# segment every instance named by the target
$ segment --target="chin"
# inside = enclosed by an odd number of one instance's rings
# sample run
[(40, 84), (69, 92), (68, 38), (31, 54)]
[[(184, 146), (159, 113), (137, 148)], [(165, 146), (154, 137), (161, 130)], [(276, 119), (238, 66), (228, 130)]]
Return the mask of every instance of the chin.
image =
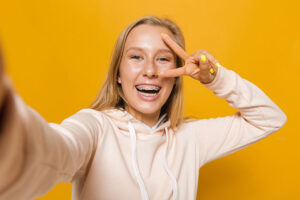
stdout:
[(157, 114), (155, 113), (160, 112), (161, 107), (153, 105), (140, 105), (136, 107), (136, 110), (141, 113), (148, 115)]

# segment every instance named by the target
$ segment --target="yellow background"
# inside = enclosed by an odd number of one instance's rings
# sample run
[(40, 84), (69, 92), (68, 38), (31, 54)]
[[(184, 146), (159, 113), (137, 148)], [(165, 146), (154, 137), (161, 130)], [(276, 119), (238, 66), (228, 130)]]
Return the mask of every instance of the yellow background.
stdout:
[[(299, 199), (300, 177), (300, 133), (296, 115), (300, 112), (299, 106), (300, 30), (299, 1), (223, 0), (187, 0), (183, 1), (139, 0), (116, 1), (90, 0), (0, 0), (0, 40), (2, 40), (6, 62), (6, 72), (12, 80), (16, 90), (28, 105), (35, 109), (50, 122), (59, 122), (92, 102), (102, 84), (107, 71), (110, 57), (114, 43), (121, 30), (134, 20), (145, 15), (153, 14), (162, 17), (169, 17), (179, 24), (182, 29), (186, 39), (187, 52), (191, 53), (199, 49), (205, 49), (212, 53), (226, 68), (233, 70), (262, 89), (286, 114), (288, 119), (284, 127), (273, 135), (249, 147), (205, 165), (200, 171), (198, 194), (198, 199), (207, 200), (218, 200)], [(185, 112), (187, 116), (195, 116), (204, 118), (230, 115), (237, 111), (228, 105), (225, 100), (215, 97), (212, 92), (199, 83), (189, 78), (185, 78)], [(62, 199), (71, 199), (71, 183), (61, 183), (39, 200)]]

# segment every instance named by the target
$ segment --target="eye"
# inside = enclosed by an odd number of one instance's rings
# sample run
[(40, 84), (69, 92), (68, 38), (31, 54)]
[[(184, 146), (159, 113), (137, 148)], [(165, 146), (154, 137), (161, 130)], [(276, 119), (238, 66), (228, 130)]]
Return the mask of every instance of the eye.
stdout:
[(162, 57), (163, 58), (159, 58), (159, 62), (160, 61), (166, 62), (170, 60), (169, 59)]
[(142, 59), (142, 57), (135, 55), (131, 56), (132, 59), (137, 59), (138, 60)]

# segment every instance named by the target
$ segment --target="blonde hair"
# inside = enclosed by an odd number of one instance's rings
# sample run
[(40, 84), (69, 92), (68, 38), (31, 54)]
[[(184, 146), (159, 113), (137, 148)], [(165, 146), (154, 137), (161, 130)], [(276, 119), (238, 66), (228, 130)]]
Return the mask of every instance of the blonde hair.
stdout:
[[(119, 69), (123, 53), (126, 40), (130, 32), (136, 27), (143, 24), (158, 26), (164, 27), (171, 31), (174, 37), (175, 42), (185, 50), (185, 43), (184, 38), (182, 32), (178, 26), (172, 21), (168, 19), (161, 19), (155, 16), (145, 16), (135, 21), (125, 28), (120, 35), (115, 44), (113, 52), (111, 59), (110, 66), (105, 80), (103, 84), (101, 89), (96, 98), (91, 105), (90, 108), (101, 111), (102, 110), (114, 108), (124, 108), (126, 103), (126, 99), (125, 98), (120, 84), (117, 82), (119, 73)], [(182, 123), (183, 119), (183, 106), (182, 81), (182, 77), (176, 77), (175, 84), (171, 93), (168, 99), (164, 105), (161, 110), (160, 115), (166, 113), (168, 118), (170, 121), (170, 127), (174, 128)], [(180, 67), (183, 65), (183, 61), (180, 57), (176, 56), (176, 67)]]

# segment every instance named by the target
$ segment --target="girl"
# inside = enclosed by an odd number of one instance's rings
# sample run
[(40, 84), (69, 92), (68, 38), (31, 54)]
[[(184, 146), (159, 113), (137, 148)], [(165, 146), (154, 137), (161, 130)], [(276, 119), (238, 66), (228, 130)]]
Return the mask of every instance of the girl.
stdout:
[[(59, 182), (72, 182), (72, 200), (89, 200), (100, 199), (111, 200), (128, 199), (133, 200), (144, 199), (174, 199), (189, 200), (196, 199), (199, 168), (207, 163), (246, 147), (277, 131), (285, 124), (287, 117), (277, 105), (261, 90), (250, 82), (242, 78), (235, 72), (220, 65), (216, 59), (205, 50), (199, 50), (189, 56), (185, 51), (184, 38), (178, 26), (170, 20), (148, 16), (131, 23), (121, 34), (116, 43), (107, 77), (100, 92), (90, 108), (82, 109), (59, 124), (48, 123), (35, 111), (25, 104), (14, 91), (6, 76), (1, 73), (0, 90), (1, 115), (0, 128), (0, 199), (33, 199), (46, 193)], [(190, 76), (210, 90), (218, 97), (224, 99), (239, 111), (231, 116), (206, 119), (183, 120), (182, 79), (184, 75)]]

